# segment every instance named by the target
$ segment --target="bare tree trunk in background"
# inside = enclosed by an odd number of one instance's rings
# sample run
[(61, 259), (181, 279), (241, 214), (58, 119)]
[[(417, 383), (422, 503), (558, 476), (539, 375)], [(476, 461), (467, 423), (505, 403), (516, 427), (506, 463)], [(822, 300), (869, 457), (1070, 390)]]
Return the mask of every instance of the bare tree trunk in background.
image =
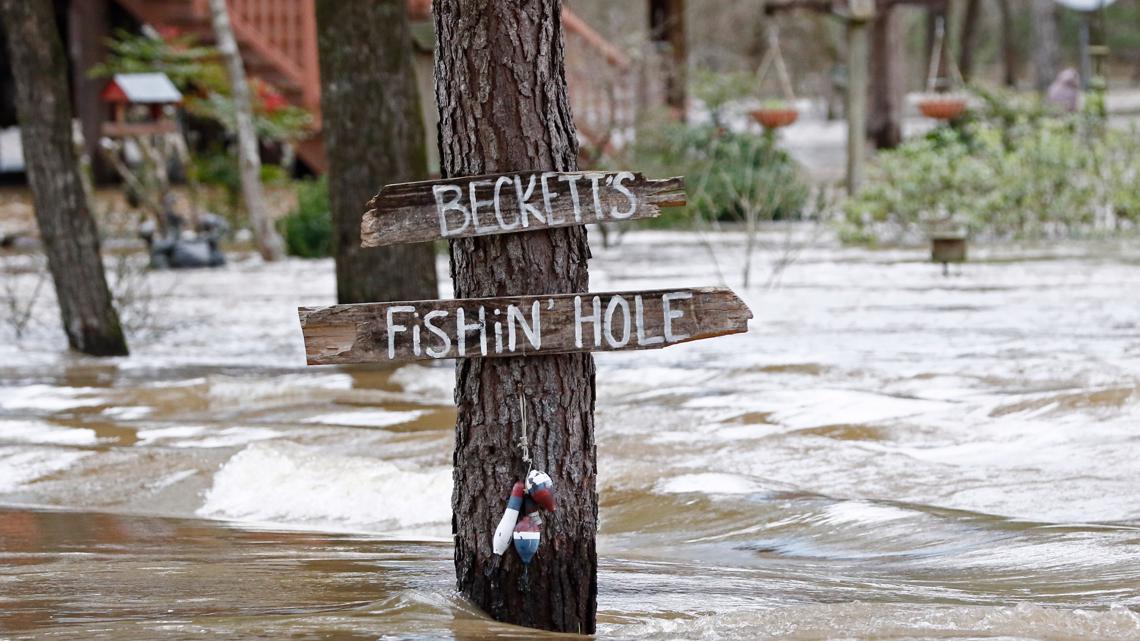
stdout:
[[(594, 362), (589, 353), (550, 356), (459, 360), (456, 370), (457, 417), (454, 460), (453, 523), (457, 585), (464, 595), (497, 620), (558, 631), (591, 634), (595, 629), (597, 582), (596, 531), (598, 523), (594, 429)], [(440, 150), (443, 175), (454, 176), (529, 170), (574, 171), (577, 167), (577, 139), (567, 96), (560, 0), (436, 0), (434, 17), (437, 36), (436, 93), (440, 115)], [(588, 291), (588, 247), (584, 226), (450, 241), (451, 267), (457, 298)], [(485, 574), (492, 562), (491, 538), (514, 481), (522, 479), (527, 469), (516, 446), (521, 432), (519, 397), (524, 394), (534, 468), (546, 470), (553, 479), (559, 502), (557, 513), (544, 515), (541, 546), (529, 570), (529, 591), (522, 590), (523, 566), (513, 549), (504, 554), (497, 570)]]
[(35, 204), (35, 213), (59, 303), (63, 328), (73, 349), (95, 356), (118, 356), (128, 354), (127, 344), (106, 281), (100, 251), (98, 233), (79, 172), (72, 135), (72, 114), (67, 81), (68, 67), (57, 28), (52, 1), (0, 0), (0, 14), (8, 34), (8, 53), (16, 88), (16, 103), (28, 176)]
[(230, 22), (225, 0), (209, 0), (217, 46), (223, 57), (232, 89), (232, 98), (234, 102), (239, 155), (239, 167), (243, 196), (259, 253), (265, 261), (278, 260), (284, 256), (284, 244), (268, 215), (260, 174), (261, 166), (257, 138), (253, 122), (251, 96), (242, 61)]
[(680, 118), (684, 119), (686, 113), (687, 93), (687, 46), (685, 32), (685, 0), (649, 0), (650, 37), (657, 46), (657, 50), (667, 52), (666, 60), (665, 97), (667, 106)]
[(948, 18), (947, 1), (930, 4), (927, 13), (926, 36), (926, 63), (922, 69), (929, 70), (931, 59), (934, 54), (934, 47), (936, 39), (936, 32), (938, 21), (941, 20), (945, 28), (941, 54), (937, 70), (938, 90), (946, 88), (949, 75), (949, 61), (952, 54), (950, 46), (950, 27)]
[(1017, 81), (1017, 53), (1016, 40), (1014, 36), (1012, 14), (1010, 4), (1011, 0), (997, 0), (1000, 13), (1000, 18), (1002, 45), (1003, 82), (1005, 86), (1012, 88), (1016, 87)]
[(959, 47), (959, 61), (958, 66), (963, 78), (967, 82), (971, 79), (974, 61), (974, 50), (977, 40), (977, 31), (981, 10), (981, 0), (967, 0), (960, 34)]
[(1039, 92), (1044, 93), (1058, 74), (1060, 61), (1058, 19), (1054, 0), (1031, 0), (1034, 35), (1034, 47), (1035, 87)]
[(329, 192), (335, 229), (334, 252), (336, 263), (338, 301), (343, 304), (376, 301), (433, 299), (439, 294), (432, 243), (364, 249), (360, 246), (361, 219), (369, 199), (385, 184), (428, 179), (423, 119), (413, 64), (414, 54), (404, 0), (316, 0), (322, 95), (323, 133), (329, 159)]
[(871, 67), (874, 71), (870, 78), (870, 100), (867, 124), (867, 133), (878, 149), (890, 149), (898, 146), (902, 139), (901, 108), (903, 77), (900, 55), (899, 21), (895, 11), (888, 5), (876, 16), (871, 25), (870, 39), (871, 45)]

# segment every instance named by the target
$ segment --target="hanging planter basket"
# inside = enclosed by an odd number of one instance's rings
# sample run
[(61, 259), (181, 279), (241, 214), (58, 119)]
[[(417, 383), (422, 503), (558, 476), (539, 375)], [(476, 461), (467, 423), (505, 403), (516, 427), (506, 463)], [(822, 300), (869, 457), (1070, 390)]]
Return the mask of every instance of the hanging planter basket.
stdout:
[(770, 131), (791, 125), (798, 119), (798, 110), (794, 106), (795, 97), (780, 48), (777, 29), (773, 24), (768, 31), (769, 46), (760, 65), (757, 75), (757, 86), (761, 88), (770, 68), (774, 66), (783, 96), (783, 100), (770, 100), (759, 108), (750, 112), (751, 117), (766, 130)]
[(917, 105), (921, 113), (928, 118), (946, 121), (952, 120), (960, 116), (966, 111), (968, 103), (966, 96), (959, 94), (926, 94), (919, 99)]
[(760, 125), (769, 130), (776, 129), (788, 126), (794, 123), (798, 118), (798, 110), (793, 107), (778, 107), (774, 108), (762, 108), (752, 111), (751, 115)]

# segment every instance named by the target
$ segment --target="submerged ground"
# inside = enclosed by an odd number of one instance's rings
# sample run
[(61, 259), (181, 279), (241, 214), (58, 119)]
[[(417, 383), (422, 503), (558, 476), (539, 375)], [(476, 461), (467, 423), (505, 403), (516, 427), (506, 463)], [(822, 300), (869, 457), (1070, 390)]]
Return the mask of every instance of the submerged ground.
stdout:
[[(946, 279), (920, 249), (883, 251), (840, 248), (820, 239), (803, 248), (778, 231), (766, 235), (752, 289), (739, 287), (740, 237), (665, 233), (632, 233), (611, 250), (596, 247), (591, 269), (594, 291), (727, 283), (739, 291), (756, 314), (748, 334), (647, 352), (598, 355), (598, 451), (601, 501), (599, 637), (626, 639), (1140, 639), (1140, 262), (1135, 241), (996, 250), (973, 247), (973, 262)], [(451, 639), (532, 638), (532, 633), (487, 622), (455, 595), (449, 545), (452, 369), (446, 365), (385, 369), (305, 368), (295, 306), (333, 302), (333, 270), (330, 261), (289, 261), (275, 266), (240, 258), (223, 270), (147, 276), (148, 305), (130, 359), (97, 361), (59, 353), (62, 336), (43, 324), (0, 346), (0, 631), (2, 639), (379, 638)], [(35, 286), (34, 273), (4, 274), (24, 292)], [(770, 265), (794, 254), (796, 262), (777, 275)]]

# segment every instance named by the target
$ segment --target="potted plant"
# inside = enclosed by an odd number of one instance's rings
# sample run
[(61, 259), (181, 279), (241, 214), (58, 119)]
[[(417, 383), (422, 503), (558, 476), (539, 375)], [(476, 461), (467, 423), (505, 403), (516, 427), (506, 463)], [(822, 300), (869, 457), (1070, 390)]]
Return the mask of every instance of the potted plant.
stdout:
[(781, 100), (770, 100), (764, 102), (760, 108), (752, 111), (751, 115), (760, 125), (769, 130), (780, 128), (793, 124), (798, 119), (798, 111), (791, 103)]
[(921, 113), (929, 118), (948, 121), (956, 118), (965, 112), (968, 104), (968, 99), (966, 95), (961, 93), (926, 93), (919, 98), (917, 105)]

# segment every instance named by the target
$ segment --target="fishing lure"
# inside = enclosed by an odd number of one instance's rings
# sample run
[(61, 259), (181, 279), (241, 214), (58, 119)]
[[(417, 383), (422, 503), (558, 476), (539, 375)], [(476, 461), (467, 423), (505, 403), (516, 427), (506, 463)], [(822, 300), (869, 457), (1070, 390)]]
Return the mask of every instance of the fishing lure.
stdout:
[(529, 566), (538, 550), (540, 542), (542, 518), (535, 512), (518, 521), (513, 533), (514, 546), (521, 560), (525, 566)]
[(549, 475), (543, 471), (535, 470), (531, 470), (526, 478), (526, 488), (528, 495), (534, 499), (543, 509), (549, 512), (554, 512), (556, 509), (556, 502), (553, 490), (553, 484)]
[(524, 496), (524, 484), (517, 480), (512, 488), (511, 494), (506, 508), (493, 536), (493, 552), (496, 557), (502, 555), (510, 545), (513, 531), (515, 530)]

